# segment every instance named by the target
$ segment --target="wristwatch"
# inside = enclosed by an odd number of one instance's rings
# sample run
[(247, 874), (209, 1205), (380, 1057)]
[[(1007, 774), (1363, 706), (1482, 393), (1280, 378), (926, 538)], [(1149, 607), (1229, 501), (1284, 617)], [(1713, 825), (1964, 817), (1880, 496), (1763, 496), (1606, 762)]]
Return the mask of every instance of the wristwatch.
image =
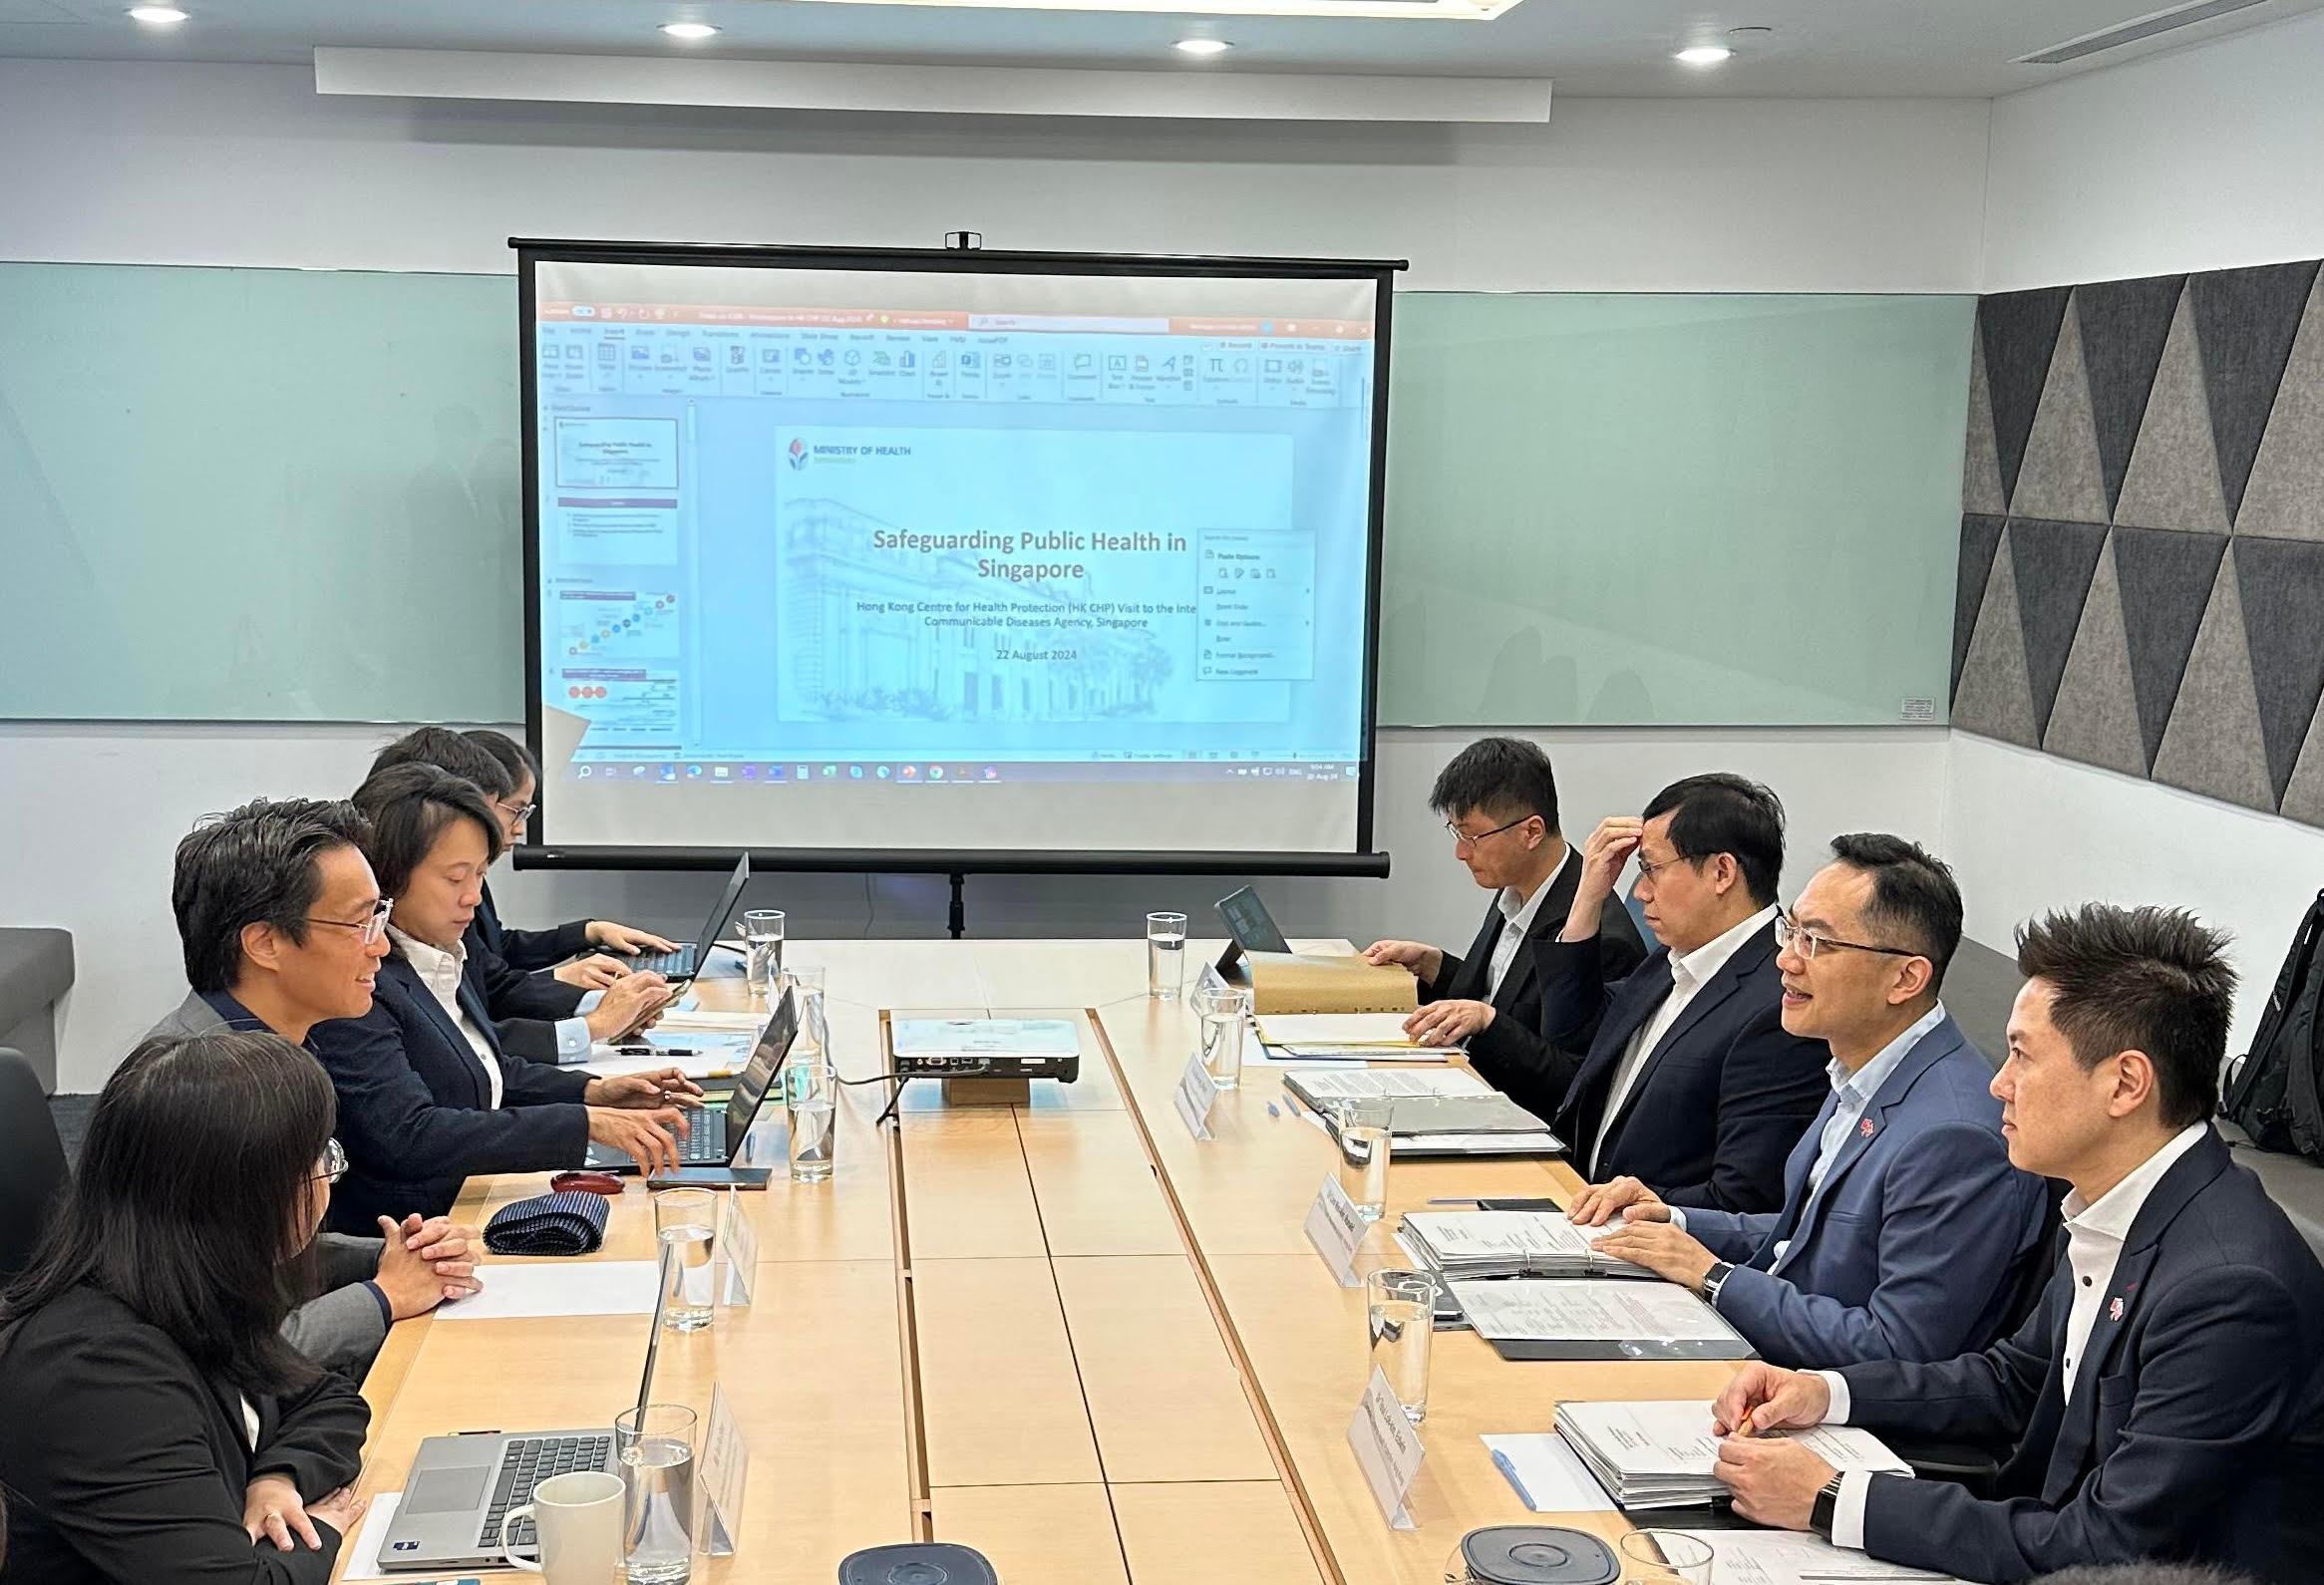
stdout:
[(1705, 1274), (1700, 1285), (1703, 1297), (1715, 1305), (1722, 1285), (1735, 1268), (1729, 1261), (1714, 1261)]
[(1831, 1539), (1836, 1520), (1836, 1507), (1842, 1482), (1841, 1474), (1835, 1472), (1819, 1491), (1814, 1500), (1809, 1526), (1819, 1535), (1827, 1541)]

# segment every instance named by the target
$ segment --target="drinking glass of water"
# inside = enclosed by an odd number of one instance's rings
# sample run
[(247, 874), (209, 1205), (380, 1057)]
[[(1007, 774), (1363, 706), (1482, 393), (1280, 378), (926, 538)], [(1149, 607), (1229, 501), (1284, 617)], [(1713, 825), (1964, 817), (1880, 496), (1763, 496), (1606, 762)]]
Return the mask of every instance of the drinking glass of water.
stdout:
[(1151, 912), (1146, 916), (1150, 982), (1150, 997), (1166, 1001), (1178, 999), (1182, 986), (1187, 915), (1177, 912)]
[[(742, 915), (742, 929), (746, 952), (748, 990), (754, 999), (764, 999), (782, 979), (787, 917), (783, 910), (751, 910)], [(708, 951), (707, 944), (699, 950)]]
[(1366, 1098), (1339, 1101), (1333, 1105), (1331, 1113), (1338, 1144), (1340, 1184), (1366, 1222), (1378, 1221), (1384, 1214), (1391, 1147), (1392, 1103), (1385, 1099)]
[(829, 1180), (834, 1169), (835, 1125), (838, 1081), (835, 1068), (818, 1043), (816, 1049), (796, 1055), (783, 1071), (784, 1096), (790, 1130), (789, 1161), (792, 1179), (803, 1183)]
[(1203, 1064), (1217, 1089), (1224, 1091), (1238, 1089), (1246, 1027), (1252, 1004), (1252, 992), (1228, 985), (1212, 966), (1207, 964), (1187, 1000), (1199, 1019), (1199, 1038)]
[(624, 1485), (623, 1548), (629, 1585), (684, 1585), (691, 1577), (697, 1507), (694, 1488), (696, 1417), (692, 1410), (678, 1405), (651, 1404), (621, 1412), (615, 1419), (615, 1449)]
[(1677, 1530), (1649, 1528), (1631, 1531), (1620, 1538), (1620, 1550), (1626, 1563), (1655, 1571), (1653, 1579), (1640, 1585), (1710, 1585), (1715, 1554), (1712, 1545), (1702, 1538)]
[(715, 1286), (713, 1263), (718, 1200), (708, 1188), (672, 1188), (654, 1193), (652, 1199), (659, 1250), (667, 1259), (668, 1294), (664, 1312), (666, 1328), (682, 1332), (708, 1329), (714, 1318)]
[(1442, 1285), (1435, 1274), (1421, 1270), (1383, 1269), (1371, 1272), (1366, 1279), (1368, 1323), (1372, 1363), (1382, 1371), (1408, 1420), (1419, 1425), (1426, 1415), (1435, 1309)]

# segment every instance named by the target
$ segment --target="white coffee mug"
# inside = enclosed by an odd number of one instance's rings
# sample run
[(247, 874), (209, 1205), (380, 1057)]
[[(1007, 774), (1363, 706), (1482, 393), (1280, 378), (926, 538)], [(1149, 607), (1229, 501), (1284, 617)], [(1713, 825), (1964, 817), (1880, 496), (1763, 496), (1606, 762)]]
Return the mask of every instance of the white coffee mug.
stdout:
[(619, 1474), (597, 1471), (573, 1471), (542, 1480), (533, 1488), (532, 1500), (509, 1511), (503, 1520), (503, 1537), (513, 1530), (519, 1517), (531, 1517), (537, 1536), (538, 1562), (517, 1557), (512, 1543), (503, 1539), (504, 1560), (515, 1569), (545, 1575), (550, 1585), (619, 1585), (623, 1572), (621, 1533), (624, 1484)]

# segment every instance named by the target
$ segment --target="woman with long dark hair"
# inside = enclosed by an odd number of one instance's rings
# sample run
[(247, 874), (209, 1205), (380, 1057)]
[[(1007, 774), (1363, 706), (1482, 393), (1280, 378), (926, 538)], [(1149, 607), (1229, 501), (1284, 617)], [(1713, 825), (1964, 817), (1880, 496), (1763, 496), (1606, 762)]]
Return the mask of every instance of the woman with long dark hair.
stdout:
[(306, 1254), (345, 1160), (332, 1136), (336, 1106), (329, 1081), (308, 1053), (269, 1033), (230, 1032), (144, 1041), (107, 1083), (94, 1111), (76, 1178), (33, 1261), (0, 1298), (0, 1486), (7, 1490), (7, 1555), (0, 1579), (54, 1585), (142, 1585), (165, 1580), (301, 1584), (329, 1579), (341, 1541), (364, 1507), (347, 1489), (359, 1471), (370, 1410), (345, 1379), (311, 1365), (281, 1338), (282, 1319), (306, 1292)]

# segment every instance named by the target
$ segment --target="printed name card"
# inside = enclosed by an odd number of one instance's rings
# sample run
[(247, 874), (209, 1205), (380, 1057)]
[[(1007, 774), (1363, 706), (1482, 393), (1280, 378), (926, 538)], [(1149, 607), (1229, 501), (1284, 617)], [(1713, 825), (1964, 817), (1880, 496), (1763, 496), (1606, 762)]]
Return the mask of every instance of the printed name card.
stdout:
[(1367, 1225), (1356, 1205), (1342, 1189), (1335, 1174), (1327, 1174), (1303, 1225), (1306, 1234), (1342, 1287), (1352, 1288), (1361, 1285), (1354, 1268), (1354, 1258), (1366, 1235)]
[(1178, 1116), (1194, 1140), (1208, 1140), (1214, 1137), (1209, 1125), (1209, 1118), (1219, 1092), (1197, 1052), (1190, 1059), (1175, 1092), (1174, 1104)]
[(729, 1556), (736, 1550), (748, 1462), (748, 1448), (720, 1385), (714, 1384), (712, 1404), (704, 1440), (701, 1470), (706, 1494), (704, 1546), (711, 1556)]
[(1426, 1453), (1417, 1431), (1397, 1400), (1382, 1369), (1375, 1367), (1348, 1430), (1348, 1439), (1378, 1504), (1394, 1529), (1415, 1528), (1406, 1506), (1407, 1497)]
[(759, 1243), (755, 1225), (744, 1210), (738, 1193), (730, 1186), (723, 1232), (717, 1244), (728, 1273), (724, 1301), (731, 1306), (748, 1306), (752, 1302)]

